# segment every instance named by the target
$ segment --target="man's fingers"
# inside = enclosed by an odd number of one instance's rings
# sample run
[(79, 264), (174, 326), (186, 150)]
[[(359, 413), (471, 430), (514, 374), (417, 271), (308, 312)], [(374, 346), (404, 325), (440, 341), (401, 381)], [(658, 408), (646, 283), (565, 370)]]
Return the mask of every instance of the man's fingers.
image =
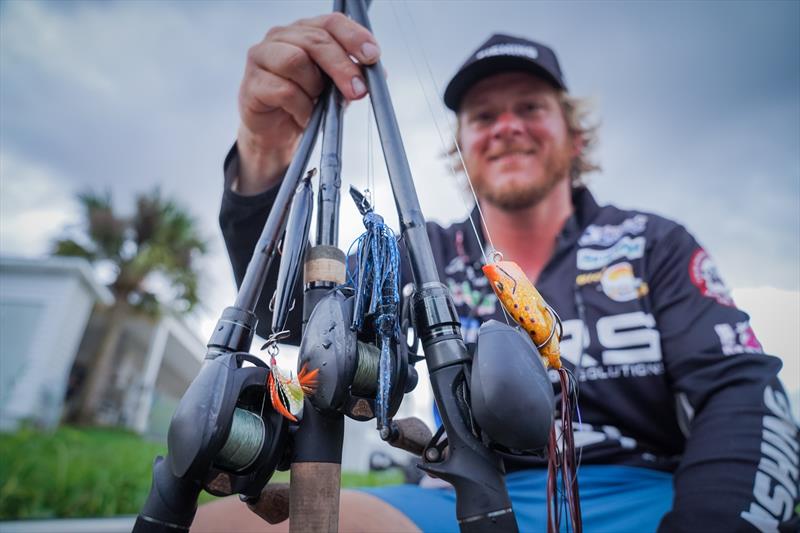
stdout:
[(250, 115), (257, 120), (260, 115), (281, 109), (286, 111), (300, 128), (304, 128), (307, 124), (313, 110), (313, 101), (296, 83), (259, 68), (254, 68), (245, 76), (245, 80), (240, 89), (240, 103), (243, 121), (246, 115)]
[(284, 29), (275, 31), (273, 35), (274, 40), (302, 48), (313, 60), (332, 80), (347, 99), (358, 99), (366, 94), (366, 88), (361, 71), (337, 41), (324, 29), (309, 25), (295, 25)]
[(312, 99), (318, 97), (324, 88), (324, 82), (320, 70), (314, 63), (305, 50), (300, 47), (282, 42), (264, 41), (248, 50), (248, 61), (255, 66), (294, 82)]
[(300, 23), (320, 27), (332, 35), (348, 54), (356, 58), (361, 64), (372, 64), (377, 62), (380, 56), (380, 49), (373, 35), (364, 27), (340, 13), (334, 13), (300, 21)]

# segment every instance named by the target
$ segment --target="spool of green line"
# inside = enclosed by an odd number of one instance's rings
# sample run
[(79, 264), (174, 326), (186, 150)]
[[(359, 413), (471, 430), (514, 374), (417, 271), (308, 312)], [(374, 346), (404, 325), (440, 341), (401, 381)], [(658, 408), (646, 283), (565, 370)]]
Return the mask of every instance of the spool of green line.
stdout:
[(253, 464), (262, 449), (266, 436), (264, 421), (256, 414), (245, 409), (235, 408), (231, 430), (227, 440), (214, 461), (221, 467), (234, 471), (244, 470)]
[(353, 381), (352, 390), (355, 395), (366, 397), (371, 397), (375, 395), (377, 391), (377, 385), (380, 354), (380, 349), (372, 344), (365, 343), (358, 341), (357, 346), (358, 361)]

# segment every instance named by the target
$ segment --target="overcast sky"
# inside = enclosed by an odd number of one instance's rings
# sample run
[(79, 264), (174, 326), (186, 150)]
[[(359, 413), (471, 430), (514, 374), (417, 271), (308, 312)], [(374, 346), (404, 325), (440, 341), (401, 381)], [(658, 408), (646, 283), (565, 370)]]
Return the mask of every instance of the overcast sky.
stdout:
[[(682, 221), (716, 259), (725, 280), (750, 302), (755, 330), (778, 329), (774, 340), (762, 339), (768, 350), (780, 348), (793, 376), (783, 378), (798, 388), (800, 281), (800, 2), (379, 2), (371, 8), (373, 26), (382, 49), (390, 86), (425, 216), (445, 223), (464, 217), (468, 208), (438, 154), (442, 149), (433, 118), (445, 127), (449, 120), (436, 97), (432, 116), (419, 83), (434, 97), (469, 53), (493, 31), (532, 37), (556, 48), (572, 94), (592, 98), (601, 126), (597, 157), (605, 170), (590, 182), (599, 200), (656, 212)], [(45, 253), (51, 240), (79, 217), (73, 194), (88, 188), (110, 189), (120, 210), (130, 209), (134, 194), (159, 186), (196, 215), (213, 251), (203, 264), (203, 306), (194, 319), (204, 340), (223, 307), (231, 304), (236, 293), (216, 220), (222, 187), (221, 165), (238, 125), (236, 97), (248, 47), (259, 41), (271, 26), (330, 12), (331, 2), (186, 1), (44, 2), (11, 0), (0, 2), (0, 252), (33, 255)], [(345, 183), (366, 186), (367, 107), (361, 102), (349, 107), (345, 129)], [(347, 245), (360, 230), (355, 210), (345, 198), (341, 242)], [(391, 206), (378, 149), (375, 153), (379, 208), (388, 215)], [(778, 292), (753, 290), (772, 287)]]

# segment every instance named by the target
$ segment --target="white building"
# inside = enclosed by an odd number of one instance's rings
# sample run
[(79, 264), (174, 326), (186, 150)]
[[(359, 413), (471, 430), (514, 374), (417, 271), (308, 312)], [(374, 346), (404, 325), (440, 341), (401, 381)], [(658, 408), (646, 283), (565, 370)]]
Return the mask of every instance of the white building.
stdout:
[[(106, 311), (115, 301), (109, 290), (97, 282), (88, 262), (80, 258), (58, 257), (35, 259), (0, 257), (0, 430), (13, 430), (24, 422), (40, 427), (54, 427), (73, 409), (82, 377), (96, 352), (105, 329)], [(165, 435), (174, 406), (198, 371), (205, 352), (204, 343), (179, 320), (168, 316), (157, 322), (142, 317), (127, 320), (117, 350), (113, 375), (101, 402), (100, 421), (159, 436)]]
[[(81, 386), (106, 331), (107, 311), (115, 301), (109, 290), (97, 282), (88, 262), (80, 258), (57, 257), (38, 259), (0, 257), (0, 430), (12, 431), (24, 423), (50, 429), (73, 415), (80, 401)], [(97, 421), (105, 425), (130, 428), (138, 433), (161, 439), (165, 438), (172, 414), (184, 392), (199, 371), (206, 349), (204, 343), (180, 320), (166, 315), (157, 322), (145, 317), (134, 317), (127, 319), (116, 350), (113, 373), (99, 404)], [(368, 471), (370, 453), (380, 449), (404, 463), (411, 459), (410, 454), (393, 448), (380, 439), (374, 421), (360, 422), (346, 419), (342, 466), (345, 471)], [(430, 395), (416, 393), (405, 398), (397, 417), (409, 416), (424, 409), (419, 404), (429, 405)], [(281, 363), (289, 369), (297, 358), (297, 347), (282, 345)], [(426, 389), (427, 374), (421, 364), (420, 389)]]
[(11, 429), (24, 421), (47, 427), (55, 426), (60, 420), (69, 376), (76, 353), (95, 304), (110, 306), (114, 300), (109, 290), (96, 282), (88, 262), (73, 258), (58, 258), (36, 260), (2, 257), (0, 261), (0, 429)]

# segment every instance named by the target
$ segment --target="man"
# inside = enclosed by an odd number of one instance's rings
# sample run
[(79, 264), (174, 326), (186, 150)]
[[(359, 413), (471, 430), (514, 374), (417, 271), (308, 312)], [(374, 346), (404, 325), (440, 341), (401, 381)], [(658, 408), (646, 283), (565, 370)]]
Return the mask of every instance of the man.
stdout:
[[(476, 191), (494, 247), (518, 263), (564, 320), (562, 351), (565, 364), (579, 376), (581, 422), (576, 425), (575, 443), (581, 447), (580, 481), (585, 531), (770, 531), (798, 529), (798, 433), (776, 375), (781, 362), (763, 354), (744, 313), (736, 309), (709, 256), (680, 225), (655, 215), (598, 206), (580, 180), (581, 172), (593, 167), (585, 156), (593, 131), (582, 124), (553, 51), (544, 45), (516, 37), (494, 35), (476, 50), (446, 87), (445, 102), (457, 115), (459, 140), (466, 170)], [(371, 33), (341, 15), (329, 15), (270, 30), (264, 41), (250, 49), (240, 96), (241, 127), (235, 148), (226, 161), (226, 188), (220, 219), (236, 275), (240, 281), (280, 181), (327, 74), (347, 99), (359, 99), (367, 92), (357, 63), (373, 64), (381, 52)], [(341, 530), (457, 530), (452, 490), (403, 486), (363, 492), (342, 491)], [(467, 222), (444, 228), (429, 223), (428, 231), (442, 278), (452, 289), (467, 341), (473, 340), (480, 322), (501, 315), (495, 298), (479, 272), (483, 254)], [(508, 457), (507, 482), (521, 531), (545, 530), (544, 473), (541, 461)], [(267, 528), (239, 503), (227, 500), (200, 508), (195, 530)], [(261, 324), (268, 324), (268, 311), (261, 306)]]

